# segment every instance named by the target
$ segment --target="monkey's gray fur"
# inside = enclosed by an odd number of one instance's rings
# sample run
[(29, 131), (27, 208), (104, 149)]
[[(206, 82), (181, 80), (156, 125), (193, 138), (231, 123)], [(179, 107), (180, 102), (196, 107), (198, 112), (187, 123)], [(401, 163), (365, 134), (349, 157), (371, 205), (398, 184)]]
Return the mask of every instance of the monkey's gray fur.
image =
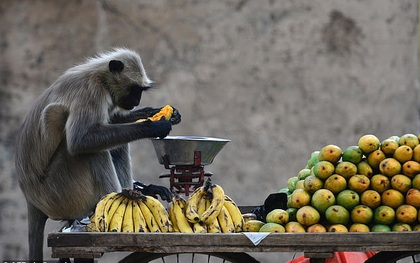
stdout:
[(17, 137), (15, 163), (20, 186), (26, 198), (28, 207), (29, 245), (29, 260), (42, 260), (43, 238), (44, 227), (47, 218), (58, 220), (68, 220), (82, 218), (92, 213), (100, 197), (110, 192), (132, 187), (132, 177), (128, 143), (138, 139), (154, 137), (165, 137), (171, 130), (172, 125), (180, 121), (179, 112), (174, 121), (143, 122), (135, 123), (137, 119), (150, 117), (160, 109), (146, 108), (133, 110), (140, 102), (142, 92), (148, 89), (152, 83), (147, 76), (140, 57), (136, 52), (126, 49), (115, 49), (107, 53), (101, 54), (88, 60), (83, 64), (70, 68), (53, 83), (36, 101), (22, 124)]

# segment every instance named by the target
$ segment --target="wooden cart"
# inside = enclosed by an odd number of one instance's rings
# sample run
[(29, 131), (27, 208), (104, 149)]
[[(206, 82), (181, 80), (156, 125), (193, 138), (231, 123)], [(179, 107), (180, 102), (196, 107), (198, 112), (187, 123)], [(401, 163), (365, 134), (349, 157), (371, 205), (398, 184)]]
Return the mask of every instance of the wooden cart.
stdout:
[(224, 234), (210, 234), (162, 233), (67, 233), (57, 232), (48, 234), (48, 246), (52, 248), (52, 258), (83, 258), (88, 259), (99, 258), (106, 252), (134, 252), (119, 262), (134, 262), (148, 262), (152, 259), (170, 254), (185, 253), (207, 254), (226, 259), (230, 262), (258, 262), (245, 253), (256, 252), (304, 252), (305, 257), (310, 258), (310, 262), (325, 262), (326, 258), (332, 257), (333, 252), (352, 251), (382, 251), (367, 261), (380, 263), (389, 262), (396, 262), (397, 258), (405, 257), (411, 255), (420, 254), (420, 232), (345, 233), (272, 233), (265, 237), (257, 246), (243, 233)]

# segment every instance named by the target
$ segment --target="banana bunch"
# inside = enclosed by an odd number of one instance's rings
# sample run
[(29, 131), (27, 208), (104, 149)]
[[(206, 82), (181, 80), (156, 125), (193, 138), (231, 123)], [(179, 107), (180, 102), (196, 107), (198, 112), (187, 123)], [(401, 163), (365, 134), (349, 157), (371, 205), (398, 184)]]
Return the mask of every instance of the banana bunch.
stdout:
[(174, 231), (185, 233), (233, 233), (242, 231), (244, 220), (238, 207), (235, 203), (229, 196), (225, 195), (224, 191), (221, 186), (212, 183), (209, 179), (205, 184), (205, 185), (198, 188), (193, 192), (187, 201), (178, 195), (174, 195), (173, 199), (169, 207), (169, 213), (171, 221), (173, 225)]
[(138, 190), (125, 189), (120, 193), (112, 192), (101, 198), (96, 207), (94, 215), (92, 215), (90, 224), (86, 226), (87, 231), (108, 232), (173, 232), (172, 224), (169, 218), (169, 215), (166, 209), (160, 201), (153, 197), (144, 195)]
[(90, 224), (89, 222), (86, 226), (86, 231), (89, 232), (99, 232), (97, 228), (96, 229), (95, 218), (95, 214), (93, 214), (90, 218)]

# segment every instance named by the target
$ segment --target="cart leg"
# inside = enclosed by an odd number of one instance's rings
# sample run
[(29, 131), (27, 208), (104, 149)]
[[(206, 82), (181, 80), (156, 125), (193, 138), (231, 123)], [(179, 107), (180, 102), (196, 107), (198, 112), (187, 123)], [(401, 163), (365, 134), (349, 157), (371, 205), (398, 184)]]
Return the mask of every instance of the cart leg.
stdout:
[(94, 259), (92, 258), (87, 258), (89, 259), (83, 258), (75, 258), (74, 261), (74, 263), (94, 263)]
[(325, 263), (325, 260), (328, 258), (333, 258), (333, 256), (334, 256), (332, 252), (320, 252), (318, 253), (304, 253), (304, 257), (305, 257), (310, 259), (310, 263)]

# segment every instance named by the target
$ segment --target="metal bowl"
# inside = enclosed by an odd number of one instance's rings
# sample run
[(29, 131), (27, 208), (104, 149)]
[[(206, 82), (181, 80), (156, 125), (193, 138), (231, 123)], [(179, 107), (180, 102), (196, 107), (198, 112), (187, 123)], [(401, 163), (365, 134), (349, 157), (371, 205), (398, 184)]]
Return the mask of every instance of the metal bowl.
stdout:
[(201, 165), (208, 165), (212, 163), (215, 157), (220, 151), (230, 140), (218, 138), (194, 136), (168, 136), (162, 139), (154, 138), (152, 141), (154, 147), (160, 164), (164, 164), (163, 155), (167, 157), (170, 165), (194, 165), (194, 151), (201, 151)]

